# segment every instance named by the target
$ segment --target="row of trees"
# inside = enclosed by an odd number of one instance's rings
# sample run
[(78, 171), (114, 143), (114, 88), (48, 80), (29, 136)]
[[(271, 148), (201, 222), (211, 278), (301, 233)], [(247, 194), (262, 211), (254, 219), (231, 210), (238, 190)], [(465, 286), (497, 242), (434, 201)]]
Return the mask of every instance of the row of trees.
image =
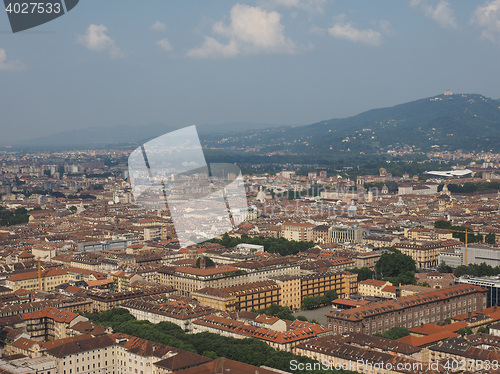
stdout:
[(11, 226), (19, 224), (26, 223), (29, 221), (29, 217), (28, 212), (25, 208), (21, 207), (13, 211), (5, 209), (4, 207), (0, 206), (0, 226)]
[[(439, 220), (435, 222), (434, 227), (439, 229), (454, 230), (453, 236), (463, 242), (465, 242), (466, 231), (467, 229), (467, 243), (474, 243), (483, 242), (483, 235), (479, 233), (475, 234), (471, 229), (464, 226), (455, 226), (451, 224), (451, 222), (444, 220)], [(495, 244), (496, 238), (495, 233), (490, 233), (484, 236), (484, 241), (489, 244)]]
[[(114, 309), (99, 313), (92, 313), (86, 314), (94, 323), (112, 326), (114, 331), (128, 334), (163, 344), (197, 353), (207, 357), (214, 358), (223, 357), (257, 366), (266, 366), (289, 372), (291, 360), (295, 360), (299, 363), (312, 364), (317, 362), (306, 357), (295, 355), (289, 352), (275, 350), (265, 343), (259, 340), (251, 338), (243, 339), (236, 339), (209, 333), (187, 334), (177, 325), (167, 322), (162, 322), (155, 324), (148, 321), (137, 321), (126, 309)], [(329, 370), (323, 372), (327, 374), (348, 374), (344, 371)], [(318, 373), (311, 370), (300, 370), (293, 373), (306, 374)]]
[(363, 268), (356, 268), (346, 269), (346, 271), (357, 274), (358, 276), (357, 280), (360, 282), (369, 279), (373, 279), (374, 273), (373, 271), (366, 267), (361, 267)]
[(293, 255), (306, 250), (314, 246), (316, 244), (311, 241), (306, 242), (300, 241), (290, 241), (282, 237), (278, 238), (252, 237), (244, 234), (239, 238), (235, 237), (230, 237), (226, 232), (221, 239), (211, 239), (210, 242), (217, 243), (222, 245), (227, 248), (231, 248), (236, 246), (241, 243), (244, 243), (258, 245), (263, 245), (266, 252), (273, 253), (278, 253), (284, 256), (289, 255)]
[(322, 296), (307, 296), (303, 298), (301, 306), (303, 310), (314, 309), (324, 305), (331, 305), (332, 301), (338, 298), (338, 293), (334, 290), (329, 290)]
[(477, 276), (494, 276), (500, 274), (500, 266), (493, 267), (485, 263), (479, 264), (471, 264), (466, 266), (462, 265), (457, 267), (454, 272), (454, 275), (458, 277), (466, 275)]
[(472, 193), (480, 191), (496, 190), (500, 190), (500, 182), (485, 182), (477, 183), (467, 182), (462, 185), (454, 184), (448, 184), (447, 186), (449, 191), (453, 193)]
[(293, 321), (296, 319), (289, 307), (285, 306), (280, 306), (277, 304), (272, 303), (269, 307), (268, 307), (264, 309), (256, 311), (257, 310), (251, 310), (260, 314), (264, 314), (282, 319)]
[(402, 337), (410, 335), (410, 334), (409, 330), (405, 327), (395, 327), (391, 329), (382, 334), (378, 333), (375, 333), (374, 336), (382, 337), (385, 338), (395, 340), (402, 338)]

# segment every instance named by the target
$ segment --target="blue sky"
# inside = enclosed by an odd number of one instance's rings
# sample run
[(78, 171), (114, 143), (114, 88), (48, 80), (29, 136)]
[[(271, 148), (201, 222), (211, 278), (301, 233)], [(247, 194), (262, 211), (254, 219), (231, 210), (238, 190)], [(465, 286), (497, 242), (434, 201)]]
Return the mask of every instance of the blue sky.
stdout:
[(373, 108), (393, 105), (437, 94), (449, 89), (457, 93), (477, 93), (500, 99), (500, 1), (386, 0), (382, 2), (347, 0), (266, 0), (247, 1), (82, 0), (79, 5), (66, 15), (36, 28), (15, 34), (11, 33), (6, 13), (0, 14), (0, 143), (52, 134), (64, 130), (99, 126), (142, 125), (157, 122), (180, 126), (196, 124), (238, 122), (293, 124), (307, 124), (326, 119), (349, 116)]

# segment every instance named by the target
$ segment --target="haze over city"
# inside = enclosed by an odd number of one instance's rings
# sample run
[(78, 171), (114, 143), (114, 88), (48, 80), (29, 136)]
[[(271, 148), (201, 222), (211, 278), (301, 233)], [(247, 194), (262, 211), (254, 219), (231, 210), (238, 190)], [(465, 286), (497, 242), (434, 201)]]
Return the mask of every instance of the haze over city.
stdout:
[(442, 0), (388, 0), (383, 2), (334, 0), (176, 1), (152, 0), (5, 0), (0, 19), (0, 374), (421, 374), (500, 373), (500, 57), (500, 0), (457, 2)]
[(157, 122), (178, 127), (243, 121), (270, 124), (307, 124), (326, 119), (349, 116), (369, 109), (393, 105), (438, 94), (447, 89), (461, 93), (478, 93), (495, 99), (500, 97), (498, 73), (500, 1), (456, 2), (423, 0), (374, 2), (370, 1), (280, 0), (245, 2), (219, 1), (215, 3), (170, 1), (105, 1), (86, 0), (66, 16), (22, 33), (11, 34), (6, 14), (0, 15), (0, 65), (2, 128), (1, 144), (51, 134), (68, 129), (79, 129), (98, 126), (143, 125)]

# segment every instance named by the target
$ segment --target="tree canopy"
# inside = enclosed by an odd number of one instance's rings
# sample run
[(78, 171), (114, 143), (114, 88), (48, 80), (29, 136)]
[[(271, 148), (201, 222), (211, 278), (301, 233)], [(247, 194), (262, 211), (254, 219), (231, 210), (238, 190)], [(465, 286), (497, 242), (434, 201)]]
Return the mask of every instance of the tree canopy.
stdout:
[[(114, 309), (99, 313), (90, 313), (86, 314), (94, 323), (111, 326), (115, 332), (121, 332), (174, 347), (186, 350), (213, 358), (223, 357), (257, 366), (266, 366), (289, 372), (291, 360), (295, 360), (299, 363), (313, 363), (317, 362), (306, 357), (295, 355), (289, 352), (275, 350), (264, 342), (253, 338), (237, 339), (205, 332), (196, 334), (187, 334), (177, 325), (167, 322), (162, 322), (155, 324), (148, 321), (137, 321), (126, 309)], [(349, 373), (345, 371), (328, 370), (323, 373), (332, 374)], [(312, 374), (318, 371), (302, 370), (293, 373), (306, 374)]]
[(455, 269), (454, 274), (455, 276), (460, 277), (465, 275), (478, 276), (480, 277), (485, 276), (494, 276), (500, 274), (500, 266), (493, 267), (483, 262), (484, 263), (478, 264), (469, 264), (468, 266), (462, 265), (459, 266)]
[(402, 284), (415, 284), (415, 279), (416, 265), (414, 260), (410, 256), (406, 255), (395, 249), (391, 248), (389, 252), (384, 253), (377, 262), (375, 266), (375, 272), (377, 279), (380, 279), (388, 281), (395, 285)]
[(258, 245), (263, 245), (266, 252), (273, 253), (278, 253), (284, 256), (287, 255), (293, 255), (306, 250), (314, 246), (316, 244), (311, 241), (306, 242), (300, 241), (290, 241), (282, 237), (280, 238), (251, 237), (245, 234), (241, 235), (241, 237), (230, 237), (226, 232), (221, 239), (211, 239), (210, 242), (217, 243), (222, 245), (227, 248), (231, 248), (243, 243)]
[(402, 337), (410, 335), (410, 334), (409, 330), (405, 327), (395, 327), (382, 334), (376, 333), (375, 336), (377, 336), (389, 339), (396, 340), (402, 338)]
[(11, 226), (19, 224), (26, 223), (29, 221), (29, 217), (28, 212), (25, 208), (21, 207), (14, 210), (15, 211), (8, 210), (1, 206), (0, 207), (0, 226)]

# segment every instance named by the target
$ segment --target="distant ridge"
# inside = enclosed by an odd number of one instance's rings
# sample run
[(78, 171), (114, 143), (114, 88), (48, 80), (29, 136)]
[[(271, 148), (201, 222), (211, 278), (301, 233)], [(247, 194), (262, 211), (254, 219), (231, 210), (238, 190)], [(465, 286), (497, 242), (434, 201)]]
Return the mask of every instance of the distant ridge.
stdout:
[[(239, 135), (220, 145), (230, 149), (255, 149), (256, 153), (283, 152), (298, 154), (316, 154), (327, 155), (347, 152), (361, 154), (369, 154), (410, 148), (416, 151), (443, 150), (453, 150), (460, 149), (482, 151), (500, 151), (500, 101), (488, 98), (478, 94), (442, 94), (386, 108), (374, 109), (348, 118), (327, 120), (309, 125), (290, 128), (278, 128), (258, 131), (251, 137)], [(217, 144), (217, 139), (208, 139), (207, 145), (214, 148)]]
[[(22, 146), (45, 147), (69, 147), (74, 146), (79, 147), (124, 144), (128, 144), (132, 145), (142, 143), (148, 140), (180, 128), (185, 126), (173, 126), (160, 123), (153, 123), (148, 125), (138, 126), (122, 125), (110, 127), (94, 127), (78, 130), (68, 130), (49, 135), (28, 140), (18, 143)], [(214, 124), (209, 124), (196, 126), (200, 135), (217, 135), (247, 131), (251, 129), (255, 130), (280, 126), (283, 125), (267, 124), (258, 124), (247, 122), (234, 122), (236, 123)]]
[[(259, 124), (245, 122), (197, 126), (203, 146), (215, 150), (222, 150), (264, 155), (273, 154), (320, 155), (326, 157), (342, 154), (368, 154), (404, 151), (412, 150), (418, 152), (434, 150), (500, 151), (500, 101), (477, 94), (448, 94), (434, 96), (386, 108), (373, 109), (348, 118), (324, 120), (310, 125), (294, 126)], [(121, 145), (132, 146), (179, 128), (180, 127), (156, 123), (142, 126), (93, 127), (88, 129), (67, 131), (22, 142), (19, 146), (44, 147), (85, 147)]]

